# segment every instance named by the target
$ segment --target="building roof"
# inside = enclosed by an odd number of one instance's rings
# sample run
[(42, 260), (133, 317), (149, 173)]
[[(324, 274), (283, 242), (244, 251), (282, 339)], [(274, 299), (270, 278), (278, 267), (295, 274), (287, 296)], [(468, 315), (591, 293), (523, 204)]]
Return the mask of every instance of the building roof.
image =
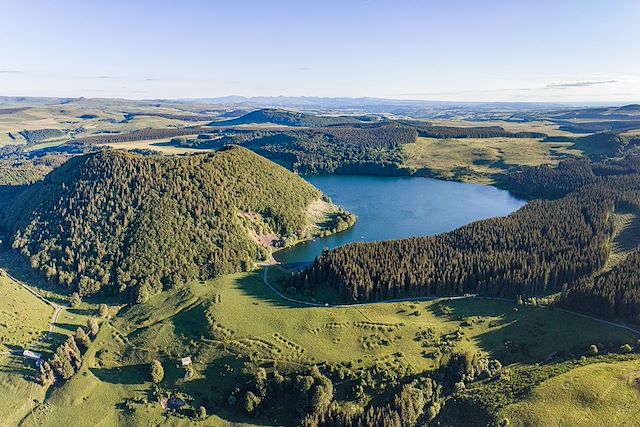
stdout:
[(178, 409), (186, 404), (185, 402), (175, 396), (172, 396), (167, 402), (167, 408), (170, 409), (174, 410)]
[(24, 350), (22, 353), (23, 356), (29, 358), (34, 359), (36, 360), (41, 359), (41, 354), (28, 350)]
[(187, 356), (189, 357), (184, 357), (180, 359), (181, 363), (182, 366), (186, 366), (191, 364), (192, 362), (191, 357)]

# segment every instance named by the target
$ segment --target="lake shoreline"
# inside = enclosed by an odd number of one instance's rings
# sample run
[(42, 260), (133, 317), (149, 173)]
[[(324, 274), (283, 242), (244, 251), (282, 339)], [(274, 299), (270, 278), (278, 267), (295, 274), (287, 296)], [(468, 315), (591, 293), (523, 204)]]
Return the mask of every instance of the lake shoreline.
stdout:
[(425, 177), (335, 174), (300, 176), (319, 189), (341, 208), (357, 216), (355, 225), (342, 232), (323, 238), (316, 238), (274, 252), (273, 256), (279, 264), (292, 265), (310, 262), (326, 248), (330, 249), (352, 243), (402, 239), (414, 237), (431, 236), (454, 230), (475, 221), (507, 215), (525, 205), (527, 201), (506, 190), (491, 185), (466, 183)]

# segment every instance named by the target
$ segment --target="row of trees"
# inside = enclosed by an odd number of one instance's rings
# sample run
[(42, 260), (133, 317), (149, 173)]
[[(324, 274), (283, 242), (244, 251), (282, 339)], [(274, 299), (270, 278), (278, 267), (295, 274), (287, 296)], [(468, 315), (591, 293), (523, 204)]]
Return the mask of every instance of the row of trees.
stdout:
[(419, 135), (423, 137), (440, 138), (494, 138), (498, 137), (517, 138), (544, 138), (548, 135), (538, 132), (510, 132), (499, 126), (471, 127), (454, 127), (444, 126), (422, 125), (415, 125)]
[(94, 317), (87, 320), (87, 328), (78, 327), (74, 336), (69, 336), (65, 342), (58, 347), (51, 358), (40, 365), (39, 381), (43, 385), (53, 385), (59, 380), (68, 380), (82, 367), (82, 355), (81, 348), (86, 351), (91, 343), (91, 337), (97, 336), (99, 329), (99, 325)]
[[(288, 411), (295, 410), (298, 425), (306, 427), (333, 426), (365, 426), (414, 427), (422, 420), (431, 420), (436, 416), (440, 408), (440, 388), (435, 381), (427, 377), (417, 379), (397, 387), (397, 393), (382, 397), (378, 403), (359, 405), (364, 403), (364, 395), (358, 398), (354, 405), (344, 405), (334, 398), (334, 384), (329, 377), (320, 372), (317, 366), (313, 366), (308, 372), (301, 372), (282, 375), (277, 369), (270, 373), (261, 367), (255, 368), (250, 374), (250, 380), (247, 384), (238, 385), (228, 400), (228, 404), (251, 416), (268, 414), (280, 405), (287, 405)], [(295, 406), (290, 405), (295, 401)]]
[(73, 143), (84, 144), (101, 144), (125, 142), (149, 140), (170, 138), (185, 135), (195, 135), (201, 133), (206, 133), (205, 129), (197, 127), (189, 127), (187, 128), (168, 128), (156, 129), (152, 128), (133, 131), (128, 133), (111, 133), (85, 136), (73, 139)]

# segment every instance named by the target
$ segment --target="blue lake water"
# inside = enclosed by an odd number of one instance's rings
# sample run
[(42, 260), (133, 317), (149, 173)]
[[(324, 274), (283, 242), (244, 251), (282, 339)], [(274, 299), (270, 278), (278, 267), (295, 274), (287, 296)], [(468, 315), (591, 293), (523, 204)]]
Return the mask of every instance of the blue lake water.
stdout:
[(302, 263), (311, 261), (322, 252), (323, 248), (334, 248), (348, 243), (374, 241), (433, 235), (452, 230), (477, 220), (506, 215), (523, 206), (526, 202), (515, 197), (508, 192), (489, 186), (469, 184), (418, 177), (385, 177), (338, 175), (322, 175), (320, 176), (306, 176), (305, 179), (329, 196), (332, 201), (348, 211), (357, 215), (358, 219), (355, 226), (341, 233), (324, 238), (320, 238), (274, 253), (275, 258), (284, 264)]

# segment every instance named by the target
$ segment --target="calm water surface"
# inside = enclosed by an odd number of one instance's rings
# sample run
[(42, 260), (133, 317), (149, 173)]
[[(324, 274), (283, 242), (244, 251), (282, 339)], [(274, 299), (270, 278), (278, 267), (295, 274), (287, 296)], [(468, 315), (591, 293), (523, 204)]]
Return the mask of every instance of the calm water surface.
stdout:
[(325, 247), (332, 248), (354, 242), (364, 242), (433, 235), (448, 231), (477, 220), (506, 215), (525, 205), (525, 201), (516, 198), (506, 191), (489, 186), (468, 184), (417, 177), (383, 177), (336, 175), (306, 176), (305, 178), (330, 197), (333, 201), (344, 209), (357, 215), (358, 219), (355, 226), (344, 232), (324, 238), (320, 238), (276, 253), (275, 257), (278, 261), (287, 264), (311, 262)]

